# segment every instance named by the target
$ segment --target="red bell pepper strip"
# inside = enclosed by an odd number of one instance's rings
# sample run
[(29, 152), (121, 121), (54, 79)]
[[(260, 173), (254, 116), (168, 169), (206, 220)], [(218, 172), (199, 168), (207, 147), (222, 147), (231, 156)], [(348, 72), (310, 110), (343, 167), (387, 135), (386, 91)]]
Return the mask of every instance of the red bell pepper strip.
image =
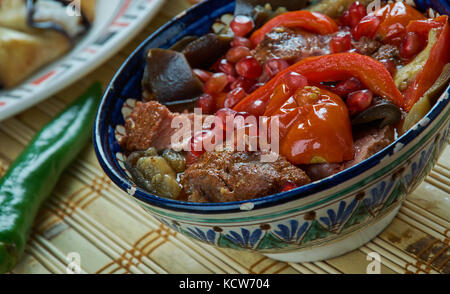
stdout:
[(441, 73), (445, 65), (450, 62), (450, 29), (448, 21), (448, 16), (445, 16), (445, 23), (442, 27), (441, 32), (436, 43), (431, 50), (430, 55), (421, 72), (419, 72), (413, 82), (410, 83), (404, 94), (405, 99), (403, 108), (408, 112), (413, 106), (434, 83)]
[(338, 31), (338, 26), (335, 21), (326, 15), (321, 13), (307, 11), (302, 9), (301, 11), (297, 11), (289, 12), (282, 14), (272, 19), (259, 29), (257, 30), (251, 35), (250, 39), (253, 45), (256, 46), (263, 40), (266, 34), (270, 32), (276, 27), (282, 26), (286, 27), (295, 28), (302, 28), (323, 35), (327, 34), (331, 34)]
[(414, 32), (420, 35), (422, 37), (420, 38), (428, 39), (428, 34), (431, 29), (441, 27), (447, 22), (448, 16), (444, 15), (440, 16), (433, 19), (419, 20), (412, 21), (407, 25), (406, 30), (408, 32)]
[[(302, 60), (281, 72), (266, 84), (239, 102), (234, 108), (237, 111), (246, 111), (254, 115), (262, 115), (276, 87), (283, 83), (287, 75), (293, 72), (300, 74), (306, 77), (308, 81), (314, 84), (327, 81), (340, 81), (345, 80), (351, 77), (356, 77), (368, 88), (373, 92), (401, 107), (404, 105), (402, 95), (395, 85), (391, 75), (383, 64), (370, 57), (355, 53), (340, 53), (315, 57), (310, 57)], [(258, 112), (253, 111), (255, 101), (259, 104)]]

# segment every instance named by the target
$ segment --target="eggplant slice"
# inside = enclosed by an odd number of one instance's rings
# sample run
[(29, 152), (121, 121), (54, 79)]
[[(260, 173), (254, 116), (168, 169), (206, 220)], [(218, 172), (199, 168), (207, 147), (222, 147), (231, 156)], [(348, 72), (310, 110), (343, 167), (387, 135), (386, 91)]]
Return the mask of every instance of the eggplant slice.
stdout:
[(147, 63), (142, 82), (145, 100), (156, 100), (163, 104), (168, 105), (184, 101), (188, 101), (194, 99), (202, 94), (202, 84), (200, 80), (196, 78), (192, 71), (191, 67), (183, 53), (164, 49), (156, 48), (148, 50), (146, 59)]
[(185, 56), (192, 68), (198, 68), (207, 69), (211, 66), (229, 50), (232, 39), (231, 37), (219, 35), (213, 33), (209, 33), (191, 42), (181, 51)]
[(374, 104), (364, 111), (353, 118), (351, 122), (353, 126), (363, 125), (370, 124), (377, 124), (378, 128), (381, 129), (388, 125), (394, 125), (398, 123), (401, 119), (403, 114), (399, 107), (388, 101), (379, 99), (381, 100)]

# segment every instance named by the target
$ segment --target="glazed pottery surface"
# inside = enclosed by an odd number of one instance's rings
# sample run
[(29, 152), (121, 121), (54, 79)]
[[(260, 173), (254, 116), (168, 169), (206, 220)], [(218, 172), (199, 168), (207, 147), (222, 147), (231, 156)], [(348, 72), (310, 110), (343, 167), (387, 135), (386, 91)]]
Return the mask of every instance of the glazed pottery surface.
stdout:
[[(165, 199), (149, 194), (133, 184), (123, 165), (124, 156), (117, 140), (117, 132), (124, 123), (124, 110), (129, 98), (141, 98), (141, 82), (145, 61), (145, 53), (150, 48), (167, 48), (185, 35), (202, 35), (208, 33), (213, 22), (225, 13), (233, 13), (235, 1), (225, 0), (204, 1), (187, 11), (164, 26), (143, 42), (127, 60), (113, 79), (104, 96), (98, 115), (94, 131), (95, 148), (101, 165), (110, 178), (153, 216), (176, 231), (195, 239), (215, 246), (262, 253), (278, 260), (300, 262), (320, 260), (343, 254), (359, 247), (376, 236), (392, 221), (406, 196), (414, 190), (428, 174), (447, 144), (450, 126), (449, 87), (430, 112), (409, 131), (389, 146), (364, 162), (333, 176), (287, 192), (249, 201), (225, 203), (190, 203)], [(434, 1), (416, 1), (417, 7), (423, 11), (430, 7), (448, 15), (449, 5)]]

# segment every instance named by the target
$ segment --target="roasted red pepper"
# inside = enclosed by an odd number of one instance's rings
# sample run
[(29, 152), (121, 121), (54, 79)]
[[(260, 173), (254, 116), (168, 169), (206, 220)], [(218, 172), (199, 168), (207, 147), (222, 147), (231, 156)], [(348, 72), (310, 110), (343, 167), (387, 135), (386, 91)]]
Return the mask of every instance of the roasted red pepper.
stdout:
[(402, 2), (397, 2), (395, 3), (389, 4), (374, 12), (369, 14), (361, 20), (361, 22), (354, 28), (352, 33), (355, 39), (359, 40), (362, 36), (366, 36), (370, 38), (377, 36), (381, 38), (383, 42), (397, 45), (401, 42), (406, 31), (406, 27), (411, 21), (418, 20), (424, 20), (425, 18), (421, 13), (414, 8)]
[(394, 4), (390, 4), (385, 6), (382, 10), (384, 21), (380, 25), (377, 31), (376, 35), (379, 36), (387, 43), (399, 44), (403, 37), (406, 32), (406, 27), (411, 21), (418, 20), (423, 20), (426, 18), (419, 11), (412, 7), (402, 2), (397, 2)]
[(406, 30), (408, 32), (413, 32), (419, 34), (422, 38), (427, 39), (428, 39), (428, 34), (431, 29), (441, 27), (447, 22), (448, 16), (444, 15), (440, 16), (433, 19), (419, 20), (412, 21), (407, 25)]
[(291, 97), (286, 97), (284, 102), (279, 109), (272, 113), (272, 117), (278, 116), (280, 123), (280, 153), (288, 159), (292, 164), (336, 163), (353, 159), (354, 153), (351, 123), (346, 105), (338, 95), (317, 87), (307, 86), (297, 90)]
[[(246, 111), (254, 115), (263, 115), (270, 99), (276, 87), (285, 83), (286, 78), (293, 72), (303, 75), (307, 80), (313, 84), (328, 81), (342, 81), (352, 77), (359, 79), (366, 87), (376, 94), (391, 101), (400, 107), (404, 105), (402, 95), (395, 85), (391, 75), (384, 65), (370, 57), (361, 55), (356, 53), (340, 53), (328, 55), (308, 58), (302, 60), (281, 72), (266, 84), (242, 100), (233, 108), (238, 111)], [(254, 111), (256, 102), (258, 104), (257, 111)]]
[(266, 34), (272, 31), (276, 27), (285, 26), (283, 27), (298, 28), (302, 28), (323, 35), (327, 34), (331, 34), (338, 31), (338, 27), (335, 21), (326, 15), (321, 13), (307, 11), (302, 9), (301, 11), (297, 11), (289, 12), (282, 14), (274, 18), (268, 22), (263, 26), (252, 34), (250, 38), (251, 41), (254, 46), (258, 45), (264, 38)]
[[(443, 24), (437, 41), (431, 49), (430, 55), (421, 72), (419, 72), (413, 82), (410, 83), (404, 94), (405, 99), (403, 107), (408, 112), (413, 106), (434, 83), (441, 73), (445, 65), (450, 62), (450, 52), (448, 48), (450, 48), (450, 29), (448, 21), (448, 16), (445, 16), (445, 23)], [(442, 22), (442, 19), (438, 20)]]

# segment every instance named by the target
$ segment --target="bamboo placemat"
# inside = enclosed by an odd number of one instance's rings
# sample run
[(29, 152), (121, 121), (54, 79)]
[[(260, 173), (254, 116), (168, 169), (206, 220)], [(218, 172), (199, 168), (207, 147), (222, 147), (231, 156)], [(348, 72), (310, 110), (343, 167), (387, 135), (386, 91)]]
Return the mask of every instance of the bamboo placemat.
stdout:
[[(367, 254), (376, 251), (381, 257), (381, 273), (450, 273), (450, 252), (449, 248), (450, 232), (450, 147), (446, 148), (438, 163), (422, 185), (408, 197), (396, 219), (381, 235), (359, 249), (340, 257), (319, 262), (295, 264), (278, 262), (258, 254), (219, 249), (193, 241), (161, 224), (145, 212), (123, 192), (117, 189), (102, 171), (97, 161), (91, 144), (84, 151), (76, 162), (65, 172), (53, 194), (44, 206), (36, 222), (24, 257), (12, 273), (66, 273), (75, 255), (80, 257), (81, 270), (85, 273), (255, 273), (365, 273), (368, 265)], [(38, 130), (69, 103), (77, 97), (95, 80), (100, 80), (105, 88), (115, 72), (129, 54), (154, 30), (188, 7), (186, 0), (169, 0), (144, 31), (115, 56), (85, 78), (42, 103), (12, 118), (0, 123), (0, 176)]]

